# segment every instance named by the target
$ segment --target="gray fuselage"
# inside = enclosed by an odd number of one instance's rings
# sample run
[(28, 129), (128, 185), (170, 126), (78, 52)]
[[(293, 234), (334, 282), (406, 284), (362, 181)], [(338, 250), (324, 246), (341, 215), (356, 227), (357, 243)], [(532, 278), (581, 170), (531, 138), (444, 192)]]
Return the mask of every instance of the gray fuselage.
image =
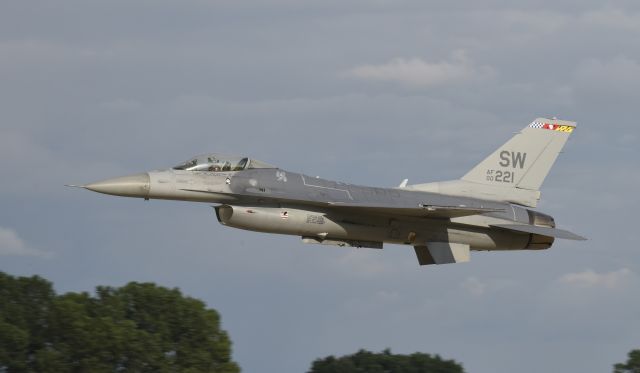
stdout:
[[(149, 199), (163, 199), (215, 203), (218, 219), (224, 225), (253, 231), (301, 236), (307, 242), (363, 247), (382, 247), (382, 243), (405, 244), (417, 246), (432, 242), (448, 242), (468, 245), (473, 250), (498, 250), (543, 249), (551, 246), (553, 238), (491, 227), (491, 225), (509, 223), (531, 224), (554, 227), (553, 218), (510, 203), (444, 195), (401, 188), (382, 188), (361, 186), (327, 180), (274, 168), (257, 168), (238, 171), (197, 171), (177, 170), (155, 171), (137, 176), (143, 183), (130, 191), (112, 189), (118, 179), (112, 179), (88, 185), (85, 188), (104, 193)], [(473, 209), (485, 209), (490, 212), (463, 216), (440, 216), (437, 211), (430, 212), (431, 206)], [(100, 183), (107, 185), (106, 190)]]

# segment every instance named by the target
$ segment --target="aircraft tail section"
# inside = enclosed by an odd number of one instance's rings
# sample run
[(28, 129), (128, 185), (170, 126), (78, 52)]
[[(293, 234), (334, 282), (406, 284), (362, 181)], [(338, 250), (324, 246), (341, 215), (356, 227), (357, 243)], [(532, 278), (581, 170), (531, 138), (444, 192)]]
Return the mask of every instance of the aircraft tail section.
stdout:
[(554, 119), (538, 118), (513, 137), (461, 178), (466, 181), (488, 185), (538, 191), (570, 135), (576, 127), (576, 122), (565, 121)]
[(576, 127), (575, 122), (554, 119), (538, 118), (527, 126), (472, 169), (459, 180), (413, 185), (407, 188), (445, 194), (511, 202), (531, 207), (536, 207), (540, 194), (539, 190), (554, 163), (569, 137)]

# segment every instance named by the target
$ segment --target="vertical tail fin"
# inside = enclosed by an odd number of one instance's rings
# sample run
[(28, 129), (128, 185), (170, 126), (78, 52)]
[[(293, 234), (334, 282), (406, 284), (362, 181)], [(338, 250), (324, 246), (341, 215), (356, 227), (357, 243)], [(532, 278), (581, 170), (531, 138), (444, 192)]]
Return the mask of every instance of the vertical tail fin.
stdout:
[(554, 119), (538, 118), (526, 127), (461, 178), (465, 181), (493, 186), (517, 188), (533, 191), (538, 191), (570, 135), (576, 127), (575, 122)]
[(536, 207), (540, 194), (539, 190), (546, 177), (570, 135), (576, 127), (575, 122), (554, 119), (538, 118), (522, 130), (461, 178), (457, 180), (411, 185), (406, 188), (451, 195), (510, 202), (531, 207)]

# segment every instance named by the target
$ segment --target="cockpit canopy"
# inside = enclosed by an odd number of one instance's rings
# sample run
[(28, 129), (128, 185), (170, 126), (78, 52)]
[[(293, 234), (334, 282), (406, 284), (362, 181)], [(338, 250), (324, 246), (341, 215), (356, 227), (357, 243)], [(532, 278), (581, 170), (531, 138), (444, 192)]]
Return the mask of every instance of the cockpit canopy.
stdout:
[(245, 157), (216, 154), (206, 154), (202, 155), (196, 156), (177, 166), (173, 167), (174, 170), (201, 171), (210, 171), (214, 172), (231, 171), (239, 171), (247, 169), (264, 168), (276, 168), (276, 167), (261, 161), (256, 160)]

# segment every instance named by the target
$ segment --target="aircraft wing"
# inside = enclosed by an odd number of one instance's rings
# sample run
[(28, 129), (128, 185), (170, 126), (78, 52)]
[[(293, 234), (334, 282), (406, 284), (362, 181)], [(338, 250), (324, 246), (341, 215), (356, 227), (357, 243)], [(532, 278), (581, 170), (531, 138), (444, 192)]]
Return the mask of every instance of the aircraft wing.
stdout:
[[(414, 217), (437, 218), (453, 218), (495, 212), (504, 212), (504, 208), (473, 207), (462, 205), (452, 206), (428, 204), (417, 204), (413, 205), (407, 204), (402, 205), (378, 203), (329, 202), (292, 199), (280, 197), (264, 197), (260, 196), (261, 201), (271, 201), (277, 203), (290, 203), (314, 206), (328, 207), (337, 211), (384, 215), (409, 216)], [(181, 189), (179, 190), (211, 194), (218, 194), (218, 193), (206, 190), (194, 189)], [(236, 197), (241, 201), (245, 196), (239, 194), (225, 193), (226, 195)]]
[(347, 211), (348, 210), (356, 212), (367, 213), (386, 214), (419, 217), (448, 218), (453, 218), (465, 216), (482, 214), (492, 212), (502, 212), (504, 209), (478, 207), (456, 206), (424, 205), (421, 204), (415, 207), (402, 206), (398, 207), (391, 205), (384, 204), (352, 203), (329, 202), (328, 205), (333, 208)]
[(536, 234), (551, 237), (573, 240), (586, 240), (586, 238), (565, 230), (555, 228), (539, 226), (528, 225), (518, 224), (492, 224), (491, 227), (495, 227), (519, 232)]

